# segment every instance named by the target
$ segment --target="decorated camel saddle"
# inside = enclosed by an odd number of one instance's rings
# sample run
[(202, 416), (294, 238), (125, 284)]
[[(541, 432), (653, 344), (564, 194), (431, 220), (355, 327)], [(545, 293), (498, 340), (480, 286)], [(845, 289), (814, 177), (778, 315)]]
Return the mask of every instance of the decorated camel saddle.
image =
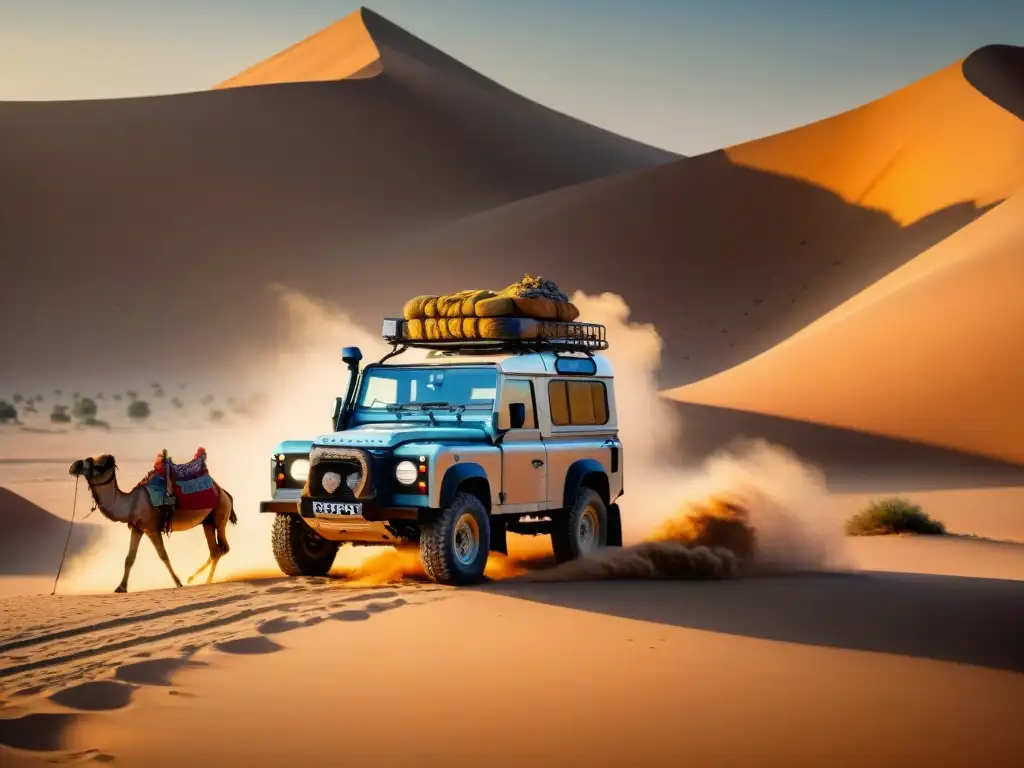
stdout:
[(200, 446), (189, 463), (175, 464), (165, 450), (156, 456), (153, 467), (138, 485), (145, 485), (153, 507), (163, 512), (164, 526), (169, 530), (173, 509), (192, 510), (216, 509), (218, 502), (218, 490), (207, 467), (207, 452)]

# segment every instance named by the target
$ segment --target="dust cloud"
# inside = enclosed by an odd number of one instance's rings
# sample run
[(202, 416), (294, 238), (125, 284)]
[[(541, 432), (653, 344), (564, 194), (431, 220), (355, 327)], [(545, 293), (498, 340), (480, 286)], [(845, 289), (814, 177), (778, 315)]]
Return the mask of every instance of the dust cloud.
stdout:
[[(756, 440), (710, 458), (699, 468), (685, 468), (672, 458), (686, 431), (672, 405), (658, 396), (655, 381), (663, 344), (654, 326), (631, 322), (629, 306), (615, 294), (592, 296), (577, 292), (573, 297), (583, 320), (606, 324), (616, 379), (616, 403), (623, 442), (627, 492), (620, 500), (626, 546), (581, 561), (550, 568), (551, 546), (545, 537), (510, 537), (510, 557), (492, 553), (486, 575), (493, 579), (518, 578), (556, 580), (591, 578), (720, 578), (760, 569), (824, 568), (837, 563), (842, 536), (820, 473), (779, 448)], [(269, 462), (274, 445), (282, 439), (309, 439), (329, 431), (334, 398), (345, 393), (348, 375), (340, 356), (342, 346), (360, 346), (366, 361), (378, 359), (389, 350), (375, 329), (363, 328), (339, 308), (285, 288), (276, 288), (285, 319), (277, 349), (269, 349), (265, 358), (253, 361), (246, 376), (270, 393), (267, 406), (256, 419), (229, 429), (196, 429), (154, 434), (153, 454), (165, 446), (177, 460), (189, 459), (198, 445), (207, 448), (212, 475), (234, 497), (239, 524), (227, 529), (231, 550), (218, 566), (216, 581), (280, 575), (270, 551), (271, 516), (258, 514), (258, 504), (270, 494)], [(108, 523), (108, 533), (96, 547), (69, 563), (61, 579), (61, 592), (108, 591), (119, 582), (129, 539), (125, 527)], [(343, 546), (334, 571), (356, 586), (425, 578), (415, 551)], [(172, 563), (182, 581), (207, 559), (205, 537), (197, 530), (172, 534), (166, 543)], [(147, 542), (143, 542), (129, 585), (130, 590), (171, 587), (170, 577)], [(753, 532), (752, 545), (745, 550), (720, 532), (731, 529)], [(121, 475), (121, 489), (130, 488), (144, 473), (143, 465), (132, 475)], [(97, 451), (118, 454), (117, 445)]]

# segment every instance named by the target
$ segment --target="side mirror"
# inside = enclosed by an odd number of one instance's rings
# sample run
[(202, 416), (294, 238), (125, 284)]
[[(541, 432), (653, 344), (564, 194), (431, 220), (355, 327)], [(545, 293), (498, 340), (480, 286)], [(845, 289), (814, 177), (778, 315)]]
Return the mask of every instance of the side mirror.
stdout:
[(510, 428), (515, 429), (523, 428), (526, 421), (526, 407), (524, 403), (509, 403), (509, 410)]

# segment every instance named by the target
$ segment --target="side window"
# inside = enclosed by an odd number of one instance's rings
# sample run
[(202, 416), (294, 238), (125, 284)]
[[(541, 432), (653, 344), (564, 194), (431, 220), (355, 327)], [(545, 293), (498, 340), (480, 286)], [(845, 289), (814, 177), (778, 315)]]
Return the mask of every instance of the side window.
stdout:
[(526, 416), (523, 429), (535, 429), (537, 425), (535, 412), (533, 386), (529, 380), (519, 380), (512, 379), (503, 381), (501, 400), (499, 414), (499, 429), (510, 429), (509, 405), (513, 403), (523, 403), (526, 407)]
[(557, 426), (578, 425), (599, 425), (606, 424), (609, 418), (606, 385), (600, 381), (557, 380), (549, 382), (548, 391), (552, 423)]

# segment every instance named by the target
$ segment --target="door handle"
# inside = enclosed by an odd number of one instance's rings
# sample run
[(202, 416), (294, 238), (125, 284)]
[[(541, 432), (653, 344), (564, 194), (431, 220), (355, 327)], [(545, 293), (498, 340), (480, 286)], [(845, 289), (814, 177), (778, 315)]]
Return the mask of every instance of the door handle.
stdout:
[(538, 459), (534, 459), (532, 462), (533, 467), (538, 468), (539, 468), (544, 465), (543, 461)]

